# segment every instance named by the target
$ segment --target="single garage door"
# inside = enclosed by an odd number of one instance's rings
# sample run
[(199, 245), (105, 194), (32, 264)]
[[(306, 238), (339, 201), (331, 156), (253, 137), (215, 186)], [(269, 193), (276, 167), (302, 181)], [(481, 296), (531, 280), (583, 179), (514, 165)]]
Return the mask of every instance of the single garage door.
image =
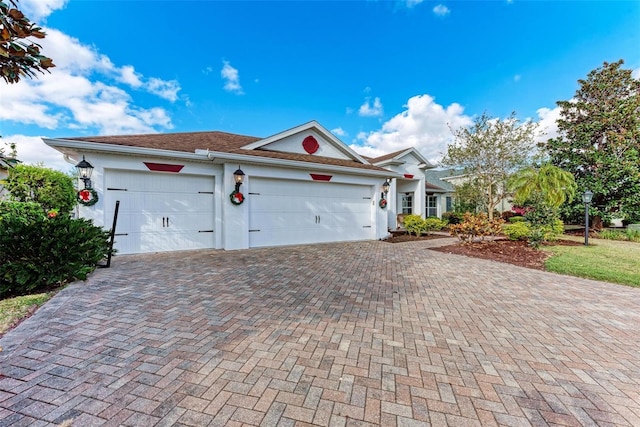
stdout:
[(372, 217), (372, 190), (370, 186), (323, 182), (312, 182), (254, 178), (250, 181), (249, 204), (250, 213), (249, 222), (249, 247), (272, 246), (360, 240), (369, 240), (373, 238)]
[(111, 227), (116, 200), (120, 200), (120, 206), (116, 230), (115, 247), (120, 254), (141, 253), (210, 248), (214, 248), (214, 178), (210, 176), (183, 175), (153, 172), (138, 172), (111, 170), (106, 172), (106, 216), (106, 227)]

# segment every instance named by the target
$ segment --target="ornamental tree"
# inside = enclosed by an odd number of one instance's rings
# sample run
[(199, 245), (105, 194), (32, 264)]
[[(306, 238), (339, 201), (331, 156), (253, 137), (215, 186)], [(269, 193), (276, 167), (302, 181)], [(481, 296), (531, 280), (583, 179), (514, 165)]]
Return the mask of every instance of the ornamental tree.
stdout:
[(453, 131), (455, 139), (453, 143), (448, 145), (446, 153), (441, 163), (445, 166), (463, 169), (464, 173), (482, 189), (483, 204), (487, 211), (489, 219), (493, 219), (493, 212), (496, 207), (508, 194), (507, 185), (507, 180), (512, 173), (528, 164), (535, 147), (534, 138), (537, 124), (530, 122), (521, 122), (513, 112), (507, 119), (491, 118), (484, 112), (470, 127), (461, 128)]
[[(580, 86), (572, 100), (556, 102), (561, 109), (558, 122), (559, 136), (547, 142), (546, 147), (552, 163), (574, 175), (579, 195), (589, 188), (594, 194), (591, 213), (606, 220), (614, 216), (634, 221), (640, 221), (640, 81), (632, 76), (632, 70), (622, 68), (624, 60), (611, 63), (604, 62), (603, 66), (591, 71), (586, 78), (578, 80)], [(584, 207), (579, 197), (563, 208), (563, 217), (577, 221), (582, 217)]]
[(35, 71), (42, 73), (55, 66), (52, 59), (40, 54), (41, 46), (33, 41), (33, 38), (42, 39), (46, 36), (41, 28), (32, 23), (17, 7), (17, 0), (8, 0), (9, 4), (0, 0), (0, 76), (8, 83), (16, 83), (23, 77), (36, 77)]
[(528, 167), (520, 170), (510, 177), (508, 184), (509, 188), (513, 193), (515, 202), (521, 206), (534, 196), (538, 196), (544, 204), (552, 208), (559, 208), (563, 203), (571, 201), (575, 195), (576, 185), (575, 180), (572, 174), (557, 167), (551, 164), (544, 164), (538, 168), (534, 167)]
[(61, 172), (39, 166), (35, 166), (19, 164), (9, 170), (7, 179), (3, 183), (10, 195), (10, 199), (21, 202), (34, 202), (39, 204), (45, 212), (52, 211), (56, 211), (62, 213), (69, 213), (76, 204), (76, 191), (73, 185), (73, 181), (71, 177)]

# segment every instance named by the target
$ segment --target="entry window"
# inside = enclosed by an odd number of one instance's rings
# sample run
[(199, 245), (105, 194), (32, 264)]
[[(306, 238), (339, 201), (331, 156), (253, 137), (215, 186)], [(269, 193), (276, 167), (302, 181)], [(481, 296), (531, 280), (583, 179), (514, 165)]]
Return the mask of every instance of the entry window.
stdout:
[(412, 214), (413, 210), (412, 208), (413, 198), (413, 193), (404, 193), (406, 194), (402, 194), (401, 203), (402, 213), (405, 214)]
[(437, 196), (433, 195), (427, 195), (426, 198), (426, 216), (429, 217), (437, 217)]
[(446, 198), (446, 212), (452, 212), (453, 210), (452, 201), (452, 197), (448, 196)]

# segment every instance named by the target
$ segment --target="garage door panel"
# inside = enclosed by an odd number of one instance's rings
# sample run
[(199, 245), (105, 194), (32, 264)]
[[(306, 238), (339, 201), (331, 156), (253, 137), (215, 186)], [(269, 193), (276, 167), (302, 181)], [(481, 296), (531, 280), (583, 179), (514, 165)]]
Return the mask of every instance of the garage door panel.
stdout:
[(249, 238), (251, 247), (300, 244), (354, 240), (372, 239), (371, 219), (372, 215), (371, 187), (367, 186), (336, 183), (280, 180), (253, 178), (249, 195), (250, 225), (250, 233)]
[[(120, 200), (120, 206), (115, 247), (120, 253), (135, 253), (210, 248), (214, 246), (213, 228), (214, 224), (214, 186), (213, 177), (125, 171), (107, 171), (105, 177), (107, 190), (106, 195), (107, 206), (115, 206), (115, 201)], [(114, 213), (107, 208), (106, 223), (111, 224)]]

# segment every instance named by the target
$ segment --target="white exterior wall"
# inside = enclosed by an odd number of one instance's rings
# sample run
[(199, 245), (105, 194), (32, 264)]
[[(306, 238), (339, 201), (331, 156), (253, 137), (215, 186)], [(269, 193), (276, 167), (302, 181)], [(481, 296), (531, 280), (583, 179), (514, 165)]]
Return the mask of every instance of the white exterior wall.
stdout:
[(265, 149), (272, 151), (289, 152), (287, 153), (309, 154), (304, 149), (302, 143), (307, 136), (313, 136), (319, 144), (318, 150), (311, 155), (318, 156), (327, 157), (347, 160), (351, 160), (351, 157), (339, 150), (331, 143), (318, 133), (313, 130), (309, 130), (304, 132), (299, 133), (289, 136), (268, 144)]

